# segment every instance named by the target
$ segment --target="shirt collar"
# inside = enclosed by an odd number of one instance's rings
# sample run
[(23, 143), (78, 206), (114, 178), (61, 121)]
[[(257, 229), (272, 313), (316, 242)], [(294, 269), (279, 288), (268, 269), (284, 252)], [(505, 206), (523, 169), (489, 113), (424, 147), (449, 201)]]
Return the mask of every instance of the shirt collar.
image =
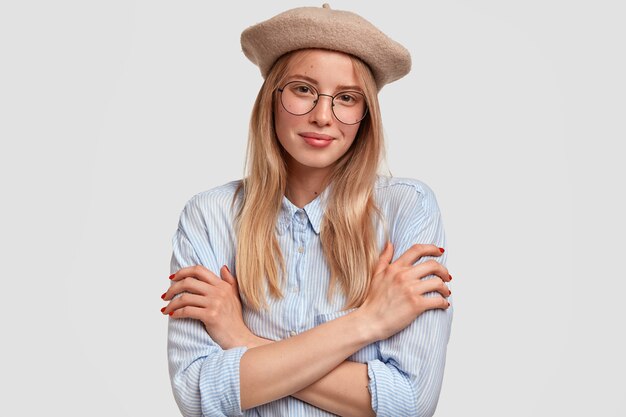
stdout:
[[(309, 220), (315, 233), (319, 235), (321, 227), (321, 223), (326, 206), (331, 186), (329, 184), (317, 197), (302, 208)], [(296, 212), (301, 209), (296, 206), (284, 195), (276, 227), (279, 234), (284, 234), (291, 224)]]

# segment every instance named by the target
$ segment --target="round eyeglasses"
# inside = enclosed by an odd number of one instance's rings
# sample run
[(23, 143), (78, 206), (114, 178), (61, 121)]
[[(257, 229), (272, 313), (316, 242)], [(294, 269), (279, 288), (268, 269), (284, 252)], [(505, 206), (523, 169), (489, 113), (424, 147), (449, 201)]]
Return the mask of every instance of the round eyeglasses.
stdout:
[(357, 124), (364, 119), (367, 114), (367, 105), (365, 97), (362, 92), (354, 91), (343, 91), (338, 93), (333, 96), (319, 93), (312, 85), (302, 81), (292, 81), (277, 90), (281, 93), (281, 103), (284, 109), (291, 114), (296, 115), (303, 115), (308, 113), (314, 109), (318, 102), (320, 96), (332, 97), (332, 111), (336, 119), (342, 123), (349, 125)]

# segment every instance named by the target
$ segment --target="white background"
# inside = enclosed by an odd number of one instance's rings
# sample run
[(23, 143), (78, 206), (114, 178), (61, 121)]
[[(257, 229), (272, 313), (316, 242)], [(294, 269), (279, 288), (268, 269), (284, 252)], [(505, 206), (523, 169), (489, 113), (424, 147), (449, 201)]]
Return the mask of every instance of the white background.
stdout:
[[(2, 203), (0, 220), (2, 268), (1, 416), (178, 416), (168, 377), (166, 350), (166, 318), (160, 314), (161, 294), (167, 289), (172, 238), (182, 206), (193, 194), (242, 177), (250, 109), (262, 81), (258, 69), (243, 56), (238, 38), (243, 29), (294, 6), (321, 6), (321, 2), (79, 1), (5, 1), (0, 5), (0, 164)], [(412, 52), (413, 72), (380, 92), (390, 167), (394, 175), (419, 178), (435, 189), (448, 235), (449, 268), (454, 277), (455, 318), (437, 416), (624, 416), (623, 376), (626, 371), (622, 304), (625, 276), (621, 265), (624, 249), (624, 120), (626, 107), (624, 6), (618, 1), (443, 1), (330, 2), (333, 8), (358, 12)]]

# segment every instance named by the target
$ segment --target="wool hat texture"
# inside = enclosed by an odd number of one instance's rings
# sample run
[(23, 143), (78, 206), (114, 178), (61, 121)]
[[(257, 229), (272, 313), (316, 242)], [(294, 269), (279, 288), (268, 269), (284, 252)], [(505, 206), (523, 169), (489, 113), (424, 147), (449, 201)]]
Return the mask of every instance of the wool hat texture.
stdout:
[(358, 57), (370, 67), (379, 91), (384, 85), (404, 77), (411, 70), (411, 57), (409, 51), (399, 43), (391, 39), (367, 20), (352, 12), (332, 9), (326, 3), (321, 7), (301, 7), (288, 10), (260, 23), (249, 27), (242, 32), (241, 37), (242, 51), (248, 59), (260, 68), (262, 78), (266, 78), (271, 68), (278, 58), (291, 51), (308, 48), (316, 48), (332, 50), (347, 53)]

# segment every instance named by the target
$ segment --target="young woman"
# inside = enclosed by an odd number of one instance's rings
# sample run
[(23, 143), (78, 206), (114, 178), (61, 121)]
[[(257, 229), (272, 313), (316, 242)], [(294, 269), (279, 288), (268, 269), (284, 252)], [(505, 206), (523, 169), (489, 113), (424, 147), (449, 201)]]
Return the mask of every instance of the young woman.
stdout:
[(445, 236), (434, 192), (418, 180), (378, 175), (384, 147), (377, 93), (383, 85), (404, 76), (410, 69), (409, 52), (356, 14), (324, 8), (295, 8), (250, 28), (241, 35), (244, 53), (260, 67), (265, 80), (254, 105), (250, 127), (247, 173), (245, 178), (199, 193), (186, 204), (173, 239), (171, 287), (161, 297), (169, 303), (161, 311), (169, 316), (168, 353), (172, 386), (178, 406), (184, 416), (432, 416), (440, 393), (452, 315), (449, 302), (451, 277), (444, 265)]

